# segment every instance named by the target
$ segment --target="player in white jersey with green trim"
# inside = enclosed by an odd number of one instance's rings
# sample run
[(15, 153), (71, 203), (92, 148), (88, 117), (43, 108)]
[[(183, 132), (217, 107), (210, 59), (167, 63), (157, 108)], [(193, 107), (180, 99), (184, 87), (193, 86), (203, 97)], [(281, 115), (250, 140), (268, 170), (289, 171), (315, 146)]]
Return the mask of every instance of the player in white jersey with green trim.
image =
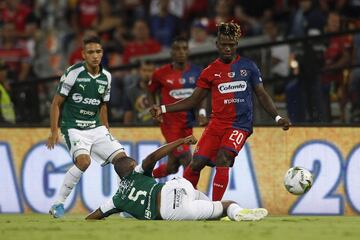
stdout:
[(167, 182), (164, 184), (156, 182), (151, 175), (156, 162), (168, 154), (182, 144), (194, 144), (198, 141), (192, 136), (188, 136), (177, 140), (161, 147), (146, 157), (142, 163), (136, 166), (136, 161), (129, 157), (124, 157), (113, 161), (115, 170), (120, 178), (120, 182), (119, 189), (115, 195), (93, 212), (86, 217), (87, 220), (98, 219), (102, 219), (114, 213), (122, 212), (126, 212), (138, 219), (145, 220), (153, 220), (157, 219), (178, 221), (184, 220), (219, 219), (226, 216), (231, 220), (236, 221), (254, 221), (262, 219), (268, 214), (267, 210), (263, 208), (247, 209), (241, 207), (233, 201), (211, 201), (206, 195), (195, 189), (189, 181), (183, 178), (177, 178)]
[(54, 97), (51, 107), (50, 119), (51, 123), (51, 132), (47, 144), (48, 149), (53, 149), (59, 138), (58, 128), (61, 108), (62, 106), (60, 127), (66, 143), (74, 162), (74, 164), (65, 175), (64, 181), (60, 189), (58, 200), (54, 204), (49, 211), (52, 216), (56, 218), (64, 216), (64, 202), (70, 193), (90, 164), (92, 159), (103, 165), (126, 156), (123, 146), (116, 140), (112, 136), (108, 131), (107, 104), (110, 98), (111, 74), (101, 66), (101, 61), (103, 52), (99, 37), (91, 36), (84, 39), (82, 55), (84, 62), (69, 67), (61, 78), (57, 93)]

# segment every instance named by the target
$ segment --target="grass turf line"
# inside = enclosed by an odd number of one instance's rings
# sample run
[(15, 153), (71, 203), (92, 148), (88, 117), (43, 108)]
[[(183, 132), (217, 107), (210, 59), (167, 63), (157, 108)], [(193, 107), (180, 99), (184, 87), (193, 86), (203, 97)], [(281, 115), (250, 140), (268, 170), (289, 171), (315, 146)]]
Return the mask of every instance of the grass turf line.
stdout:
[(64, 240), (68, 239), (73, 240), (92, 240), (107, 239), (105, 240), (138, 239), (142, 240), (151, 239), (169, 239), (190, 240), (194, 239), (219, 240), (224, 239), (229, 240), (233, 239), (252, 240), (279, 240), (283, 239), (292, 240), (302, 239), (331, 240), (346, 239), (344, 240), (360, 239), (360, 217), (330, 216), (302, 216), (268, 217), (261, 221), (257, 222), (232, 222), (210, 221), (183, 221), (179, 222), (159, 221), (142, 221), (131, 219), (122, 219), (116, 216), (113, 216), (105, 220), (88, 222), (84, 220), (85, 215), (75, 215), (69, 214), (61, 219), (53, 219), (49, 215), (35, 214), (0, 214), (0, 239), (9, 240), (15, 239), (24, 240), (51, 240), (58, 239)]

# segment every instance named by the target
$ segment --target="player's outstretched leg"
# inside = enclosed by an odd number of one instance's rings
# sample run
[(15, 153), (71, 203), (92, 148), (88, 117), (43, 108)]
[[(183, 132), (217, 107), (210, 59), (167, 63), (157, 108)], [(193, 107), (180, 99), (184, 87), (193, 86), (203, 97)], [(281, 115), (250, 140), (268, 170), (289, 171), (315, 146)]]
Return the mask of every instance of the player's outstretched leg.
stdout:
[(57, 204), (52, 205), (49, 211), (50, 214), (55, 218), (59, 218), (63, 217), (65, 212), (64, 209), (64, 205), (61, 203)]

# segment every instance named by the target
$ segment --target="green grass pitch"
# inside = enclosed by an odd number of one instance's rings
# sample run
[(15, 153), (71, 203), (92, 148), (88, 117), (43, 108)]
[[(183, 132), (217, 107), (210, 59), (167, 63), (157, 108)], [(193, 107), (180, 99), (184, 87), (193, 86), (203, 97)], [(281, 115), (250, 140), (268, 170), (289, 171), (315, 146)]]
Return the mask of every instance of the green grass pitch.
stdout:
[(88, 222), (84, 220), (85, 215), (73, 215), (69, 214), (61, 219), (53, 219), (49, 215), (33, 214), (16, 215), (0, 214), (0, 240), (7, 240), (17, 239), (22, 240), (51, 240), (55, 239), (64, 240), (96, 240), (103, 239), (110, 240), (114, 239), (119, 240), (173, 239), (186, 240), (200, 239), (212, 240), (230, 240), (234, 239), (241, 240), (279, 240), (283, 239), (290, 240), (304, 239), (327, 240), (360, 240), (360, 217), (330, 216), (332, 217), (314, 216), (302, 216), (268, 217), (261, 221), (257, 222), (235, 222), (213, 221), (184, 221), (180, 222), (158, 221), (142, 221), (131, 219), (123, 219), (117, 216), (113, 216), (105, 220)]

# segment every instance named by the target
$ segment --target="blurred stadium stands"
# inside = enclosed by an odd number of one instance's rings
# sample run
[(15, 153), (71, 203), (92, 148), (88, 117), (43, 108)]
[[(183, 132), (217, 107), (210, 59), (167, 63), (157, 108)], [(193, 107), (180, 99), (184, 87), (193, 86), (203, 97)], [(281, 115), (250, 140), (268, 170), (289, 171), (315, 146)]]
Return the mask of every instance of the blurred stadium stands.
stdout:
[[(174, 0), (129, 0), (125, 1), (101, 0), (5, 0), (0, 2), (0, 125), (26, 125), (47, 126), (49, 121), (49, 107), (56, 88), (59, 77), (68, 66), (81, 60), (81, 39), (84, 34), (97, 34), (101, 37), (105, 51), (103, 64), (113, 73), (113, 82), (110, 106), (110, 119), (113, 125), (123, 124), (125, 93), (128, 87), (135, 84), (141, 62), (152, 62), (157, 66), (169, 62), (169, 42), (176, 34), (189, 37), (191, 50), (190, 58), (192, 62), (204, 67), (217, 57), (215, 42), (214, 25), (220, 21), (236, 21), (242, 26), (243, 36), (238, 49), (240, 55), (253, 59), (260, 67), (263, 77), (265, 86), (271, 94), (281, 112), (290, 117), (293, 123), (304, 124), (355, 124), (360, 122), (360, 1), (343, 1), (307, 0), (297, 1), (285, 0), (260, 2), (256, 0), (212, 0), (208, 1)], [(255, 116), (255, 124), (274, 124), (272, 120), (260, 108), (256, 107)], [(132, 52), (134, 42), (148, 47), (142, 52)], [(11, 118), (8, 108), (15, 110), (16, 119)], [(135, 125), (149, 125), (140, 123)]]

